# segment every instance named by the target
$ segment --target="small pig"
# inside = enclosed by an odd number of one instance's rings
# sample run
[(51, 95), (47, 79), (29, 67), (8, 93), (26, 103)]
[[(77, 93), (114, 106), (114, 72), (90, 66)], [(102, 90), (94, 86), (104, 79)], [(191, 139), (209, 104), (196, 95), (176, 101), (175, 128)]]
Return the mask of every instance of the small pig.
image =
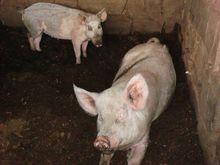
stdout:
[(23, 13), (22, 14), (22, 20), (29, 32), (28, 37), (31, 49), (34, 50), (41, 51), (40, 44), (41, 39), (43, 33), (47, 34), (55, 38), (62, 39), (72, 40), (73, 47), (75, 52), (76, 60), (76, 65), (81, 63), (80, 57), (81, 53), (81, 44), (82, 46), (83, 57), (87, 57), (86, 48), (87, 50), (88, 41), (92, 41), (93, 44), (98, 47), (102, 46), (102, 38), (103, 32), (101, 22), (104, 22), (107, 18), (107, 14), (105, 9), (103, 9), (96, 14), (87, 13), (81, 10), (65, 7), (57, 4), (47, 3), (35, 3), (24, 10), (19, 12)]
[(171, 57), (166, 46), (161, 44), (157, 38), (151, 38), (147, 43), (141, 44), (136, 46), (127, 52), (118, 71), (111, 87), (100, 93), (89, 92), (74, 85), (75, 94), (80, 106), (89, 114), (93, 116), (98, 116), (97, 121), (97, 127), (98, 133), (94, 145), (98, 150), (102, 151), (101, 158), (99, 164), (102, 165), (106, 164), (109, 165), (115, 150), (128, 150), (128, 155), (127, 159), (128, 165), (139, 165), (144, 157), (147, 146), (148, 145), (150, 128), (151, 124), (163, 111), (166, 107), (174, 91), (176, 84), (176, 76)]

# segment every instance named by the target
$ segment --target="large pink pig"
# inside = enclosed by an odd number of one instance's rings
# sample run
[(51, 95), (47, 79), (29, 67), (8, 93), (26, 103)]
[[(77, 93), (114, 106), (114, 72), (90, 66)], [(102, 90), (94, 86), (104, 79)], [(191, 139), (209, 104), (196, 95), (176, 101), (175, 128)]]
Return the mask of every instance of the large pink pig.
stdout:
[(93, 116), (98, 116), (97, 123), (98, 134), (94, 143), (94, 146), (102, 152), (99, 164), (101, 165), (105, 164), (109, 164), (115, 150), (128, 150), (128, 160), (127, 158), (128, 165), (139, 165), (144, 157), (147, 146), (148, 145), (150, 128), (151, 124), (163, 111), (166, 107), (174, 91), (176, 82), (176, 76), (171, 57), (166, 46), (161, 44), (157, 38), (151, 38), (148, 42), (136, 46), (127, 52), (123, 60), (120, 68), (115, 78), (112, 86), (100, 93), (89, 92), (74, 85), (74, 90), (78, 101), (81, 107), (89, 114)]
[(98, 47), (102, 46), (102, 38), (103, 32), (101, 22), (104, 22), (107, 18), (107, 14), (104, 8), (99, 13), (95, 14), (88, 13), (81, 10), (65, 7), (57, 4), (47, 3), (36, 3), (22, 11), (20, 11), (22, 14), (22, 19), (25, 25), (29, 32), (28, 37), (31, 49), (34, 50), (41, 51), (40, 44), (43, 32), (55, 38), (62, 39), (72, 40), (73, 47), (75, 52), (76, 59), (76, 63), (79, 64), (81, 63), (80, 57), (81, 53), (81, 46), (82, 48), (83, 56), (86, 57), (87, 55), (86, 48), (87, 50), (88, 41), (92, 41), (93, 44)]

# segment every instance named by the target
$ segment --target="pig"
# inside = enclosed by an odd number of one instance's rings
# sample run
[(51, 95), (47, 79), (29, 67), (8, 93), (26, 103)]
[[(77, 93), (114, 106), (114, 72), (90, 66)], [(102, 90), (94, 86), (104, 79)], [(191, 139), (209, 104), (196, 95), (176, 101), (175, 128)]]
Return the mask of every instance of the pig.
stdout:
[(79, 104), (83, 110), (92, 116), (97, 116), (97, 136), (94, 142), (94, 147), (101, 151), (101, 156), (99, 165), (110, 164), (110, 161), (113, 155), (116, 150), (123, 150), (127, 151), (127, 161), (128, 165), (139, 165), (144, 157), (146, 149), (148, 145), (151, 123), (162, 113), (167, 106), (175, 89), (176, 83), (176, 75), (170, 54), (166, 46), (161, 43), (158, 38), (151, 38), (145, 43), (136, 46), (127, 52), (123, 59), (120, 67), (114, 79), (111, 87), (100, 93), (90, 92), (78, 87), (74, 83), (73, 85), (74, 91)]
[(107, 12), (104, 8), (96, 14), (92, 14), (81, 10), (71, 8), (56, 4), (48, 3), (36, 3), (23, 10), (19, 10), (20, 13), (22, 13), (22, 20), (29, 33), (28, 34), (28, 39), (32, 50), (41, 51), (40, 44), (43, 32), (44, 33), (50, 36), (58, 39), (62, 39), (71, 40), (74, 50), (76, 58), (76, 64), (81, 64), (80, 54), (81, 56), (81, 46), (82, 48), (83, 56), (87, 58), (87, 45), (90, 40), (96, 47), (102, 46), (102, 40), (103, 32), (101, 23), (107, 20)]

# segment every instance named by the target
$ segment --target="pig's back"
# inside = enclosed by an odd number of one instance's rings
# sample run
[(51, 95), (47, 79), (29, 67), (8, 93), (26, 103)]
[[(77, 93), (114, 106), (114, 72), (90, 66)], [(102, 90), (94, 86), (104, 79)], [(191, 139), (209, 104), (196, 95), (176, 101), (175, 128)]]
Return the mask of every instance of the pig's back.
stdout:
[(66, 12), (66, 13), (71, 12), (80, 13), (80, 10), (71, 8), (56, 4), (51, 3), (47, 3), (39, 2), (40, 3), (36, 3), (30, 6), (25, 9), (25, 13), (28, 12), (39, 14), (45, 14), (50, 16), (52, 15), (61, 13)]
[(149, 44), (145, 43), (137, 46), (130, 50), (125, 56), (122, 63), (120, 68), (116, 76), (114, 84), (123, 81), (127, 81), (133, 76), (138, 73), (141, 73), (145, 78), (148, 83), (151, 97), (156, 97), (152, 99), (157, 103), (156, 107), (154, 107), (155, 111), (153, 116), (153, 120), (157, 118), (161, 113), (165, 109), (168, 102), (175, 89), (176, 77), (174, 67), (169, 53), (166, 47), (160, 44), (161, 43)]
[[(74, 24), (77, 24), (78, 17), (79, 13), (82, 13), (82, 11), (75, 9), (69, 8), (61, 5), (49, 3), (35, 3), (29, 7), (24, 10), (24, 15), (23, 13), (24, 20), (30, 22), (36, 26), (41, 26), (41, 25), (45, 26), (44, 32), (49, 35), (56, 38), (65, 39), (71, 39), (71, 31), (74, 27)], [(62, 24), (64, 24), (65, 23), (68, 28), (66, 34), (62, 34)]]
[[(158, 97), (159, 95), (158, 102), (158, 103), (153, 120), (155, 120), (163, 111), (166, 108), (169, 101), (175, 89), (176, 83), (176, 76), (172, 60), (168, 51), (166, 47), (162, 47), (164, 48), (161, 48), (161, 53), (159, 50), (157, 57), (154, 57), (150, 58), (144, 62), (143, 63), (141, 67), (140, 65), (140, 70), (146, 71), (152, 73), (152, 74), (155, 78), (157, 82), (156, 81), (155, 85), (151, 85), (152, 88), (157, 88), (157, 94), (154, 96)], [(145, 77), (146, 79), (149, 77)]]

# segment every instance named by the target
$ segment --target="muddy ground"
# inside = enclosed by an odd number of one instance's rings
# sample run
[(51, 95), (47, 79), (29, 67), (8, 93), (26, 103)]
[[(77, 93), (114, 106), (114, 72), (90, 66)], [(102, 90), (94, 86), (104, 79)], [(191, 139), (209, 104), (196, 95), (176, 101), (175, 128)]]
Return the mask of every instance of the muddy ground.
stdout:
[[(177, 74), (177, 88), (173, 99), (168, 108), (152, 125), (150, 137), (150, 143), (146, 155), (142, 164), (155, 165), (205, 165), (201, 149), (199, 145), (196, 124), (195, 111), (190, 101), (188, 89), (184, 72), (184, 67), (181, 58), (181, 46), (176, 39), (176, 33), (160, 35), (161, 34), (141, 35), (136, 34), (124, 36), (104, 35), (104, 46), (100, 48), (96, 48), (90, 43), (88, 47), (88, 58), (82, 58), (82, 65), (75, 65), (75, 58), (71, 43), (71, 41), (57, 40), (44, 35), (41, 45), (43, 52), (33, 52), (29, 49), (29, 45), (25, 34), (22, 29), (13, 29), (0, 25), (0, 165), (41, 164), (72, 164), (77, 165), (98, 164), (99, 156), (99, 152), (93, 148), (93, 141), (96, 135), (96, 119), (89, 116), (82, 111), (77, 102), (72, 89), (73, 82), (79, 86), (91, 91), (101, 91), (109, 87), (120, 64), (120, 62), (125, 53), (136, 44), (144, 42), (151, 36), (159, 36), (163, 42), (168, 44), (174, 61)], [(126, 157), (124, 152), (117, 152), (113, 159), (112, 165), (122, 165), (126, 164)]]

